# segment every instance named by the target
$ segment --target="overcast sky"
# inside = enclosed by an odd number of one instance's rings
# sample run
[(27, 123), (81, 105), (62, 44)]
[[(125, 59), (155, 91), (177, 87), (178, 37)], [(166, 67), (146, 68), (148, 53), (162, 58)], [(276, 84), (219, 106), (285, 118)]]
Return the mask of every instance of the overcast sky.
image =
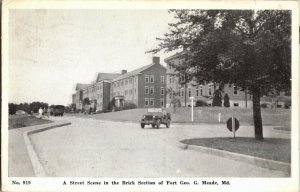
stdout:
[[(167, 23), (174, 21), (172, 16), (165, 10), (12, 10), (9, 14), (9, 102), (26, 102), (39, 101), (46, 102), (50, 104), (67, 104), (71, 103), (71, 96), (75, 91), (75, 87), (76, 83), (89, 83), (95, 79), (97, 72), (119, 72), (123, 69), (130, 71), (142, 66), (151, 63), (152, 55), (144, 52), (155, 47), (158, 42), (155, 38), (160, 37), (169, 30)], [(164, 64), (163, 59), (170, 55), (162, 54), (156, 55), (161, 57), (161, 63)]]

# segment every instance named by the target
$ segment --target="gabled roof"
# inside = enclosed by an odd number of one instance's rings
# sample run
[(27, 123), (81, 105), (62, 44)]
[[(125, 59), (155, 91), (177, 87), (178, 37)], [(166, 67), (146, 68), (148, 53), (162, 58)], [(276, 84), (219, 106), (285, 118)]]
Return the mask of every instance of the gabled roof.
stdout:
[(164, 59), (164, 60), (167, 64), (168, 62), (180, 57), (181, 57), (187, 52), (185, 51), (180, 51), (182, 52), (178, 52), (173, 55), (170, 56)]
[(122, 75), (112, 80), (115, 81), (120, 80), (131, 76), (136, 75), (151, 67), (155, 65), (156, 64), (151, 64), (144, 66), (132, 71)]
[(82, 90), (88, 87), (90, 85), (88, 84), (83, 84), (77, 83), (76, 86), (75, 90)]
[(122, 74), (118, 73), (98, 73), (97, 77), (96, 82), (98, 82), (102, 80), (111, 80), (115, 78), (116, 78)]

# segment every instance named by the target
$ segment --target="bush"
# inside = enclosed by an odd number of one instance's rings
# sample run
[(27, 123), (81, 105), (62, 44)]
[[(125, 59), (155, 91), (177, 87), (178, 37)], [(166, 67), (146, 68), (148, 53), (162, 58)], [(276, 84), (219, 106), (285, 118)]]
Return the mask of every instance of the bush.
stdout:
[(129, 102), (125, 102), (125, 103), (122, 109), (125, 110), (129, 109), (133, 109), (137, 108), (136, 104)]
[(261, 108), (268, 108), (268, 104), (266, 103), (262, 103), (261, 106)]
[(286, 101), (284, 104), (284, 108), (286, 109), (290, 109), (291, 107), (291, 101), (289, 100), (290, 101)]
[(227, 93), (224, 95), (224, 107), (230, 107), (229, 97)]
[(222, 95), (220, 90), (216, 90), (214, 93), (213, 101), (212, 102), (212, 106), (217, 106), (221, 107), (222, 105)]
[(196, 103), (196, 107), (208, 106), (207, 102), (206, 102), (202, 100), (197, 100)]

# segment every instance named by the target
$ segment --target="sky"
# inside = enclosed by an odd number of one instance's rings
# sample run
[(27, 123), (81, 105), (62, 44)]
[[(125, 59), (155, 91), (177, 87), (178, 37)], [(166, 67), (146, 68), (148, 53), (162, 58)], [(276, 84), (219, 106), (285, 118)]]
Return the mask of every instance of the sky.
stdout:
[[(75, 87), (76, 83), (89, 83), (94, 81), (98, 72), (117, 73), (124, 69), (130, 71), (148, 64), (152, 62), (152, 54), (145, 54), (146, 51), (155, 48), (158, 43), (155, 37), (162, 37), (164, 33), (168, 32), (168, 23), (174, 22), (174, 17), (165, 10), (52, 10), (48, 9), (16, 10), (16, 9), (9, 12), (8, 60), (9, 102), (17, 103), (38, 101), (45, 102), (49, 104), (61, 104), (66, 105), (71, 103), (72, 99), (71, 95), (75, 92)], [(163, 60), (172, 54), (160, 53), (154, 56), (160, 56), (161, 64), (165, 65)]]

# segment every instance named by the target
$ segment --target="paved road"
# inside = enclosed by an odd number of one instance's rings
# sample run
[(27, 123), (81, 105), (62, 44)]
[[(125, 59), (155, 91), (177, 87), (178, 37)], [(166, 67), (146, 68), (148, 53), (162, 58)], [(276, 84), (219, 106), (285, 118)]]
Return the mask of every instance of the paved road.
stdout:
[[(199, 137), (230, 136), (230, 133), (226, 129), (219, 125), (174, 125), (170, 128), (152, 129), (153, 128), (140, 129), (139, 124), (133, 123), (104, 121), (71, 117), (63, 117), (73, 123), (71, 125), (38, 133), (30, 136), (35, 149), (48, 176), (87, 177), (215, 177), (277, 177), (286, 176), (288, 173), (258, 167), (248, 164), (191, 150), (185, 150), (179, 147), (179, 141), (185, 139)], [(253, 135), (253, 127), (240, 127), (238, 134), (240, 136), (249, 136)], [(265, 136), (282, 137), (282, 135), (273, 131), (269, 128), (265, 127), (264, 131)]]

